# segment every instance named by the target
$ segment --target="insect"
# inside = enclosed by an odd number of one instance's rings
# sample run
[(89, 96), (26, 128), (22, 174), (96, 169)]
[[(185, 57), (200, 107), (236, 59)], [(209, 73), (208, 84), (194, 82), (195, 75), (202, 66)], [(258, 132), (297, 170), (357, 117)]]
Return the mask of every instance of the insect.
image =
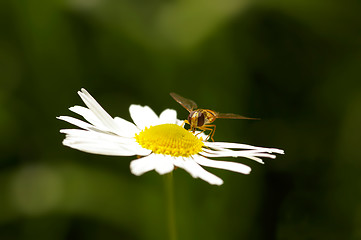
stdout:
[(207, 130), (211, 131), (207, 138), (210, 137), (213, 142), (213, 137), (216, 129), (216, 125), (212, 124), (217, 118), (230, 119), (245, 119), (258, 120), (255, 118), (250, 118), (242, 116), (237, 114), (229, 113), (219, 113), (209, 109), (199, 109), (194, 101), (183, 97), (177, 94), (172, 92), (170, 93), (171, 97), (186, 109), (189, 112), (188, 119), (184, 122), (190, 125), (190, 130), (194, 133), (196, 129), (200, 129), (203, 132)]

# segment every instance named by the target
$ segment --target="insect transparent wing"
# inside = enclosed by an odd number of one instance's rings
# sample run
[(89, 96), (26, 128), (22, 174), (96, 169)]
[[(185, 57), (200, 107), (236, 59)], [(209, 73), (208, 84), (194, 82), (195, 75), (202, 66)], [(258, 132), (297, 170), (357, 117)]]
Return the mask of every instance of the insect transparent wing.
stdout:
[(217, 118), (230, 119), (244, 119), (255, 120), (259, 120), (259, 118), (251, 118), (243, 116), (237, 114), (229, 113), (217, 113)]
[(172, 92), (171, 94), (170, 92), (171, 97), (180, 104), (186, 109), (190, 112), (191, 111), (195, 109), (197, 109), (197, 104), (193, 101), (189, 99), (187, 99), (177, 94)]

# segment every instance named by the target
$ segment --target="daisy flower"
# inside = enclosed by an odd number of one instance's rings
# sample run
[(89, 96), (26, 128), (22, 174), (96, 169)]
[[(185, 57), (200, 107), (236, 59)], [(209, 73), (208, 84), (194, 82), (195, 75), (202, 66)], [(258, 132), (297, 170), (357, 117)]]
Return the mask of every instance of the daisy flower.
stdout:
[(86, 121), (67, 116), (61, 116), (57, 118), (69, 122), (81, 129), (63, 129), (59, 132), (66, 134), (63, 145), (86, 152), (96, 154), (118, 156), (138, 156), (135, 160), (131, 161), (130, 166), (131, 172), (138, 176), (155, 169), (160, 174), (165, 174), (173, 171), (176, 167), (184, 169), (195, 178), (200, 178), (211, 184), (220, 185), (224, 183), (222, 179), (205, 170), (202, 166), (222, 169), (245, 174), (250, 174), (251, 168), (241, 163), (225, 161), (217, 161), (210, 158), (227, 157), (245, 157), (263, 163), (261, 157), (270, 158), (275, 158), (275, 153), (284, 154), (283, 150), (272, 148), (257, 147), (238, 143), (218, 142), (210, 142), (203, 140), (207, 137), (204, 133), (194, 134), (182, 127), (184, 121), (177, 120), (176, 110), (166, 109), (158, 117), (149, 106), (131, 105), (129, 109), (133, 123), (118, 117), (112, 118), (84, 88), (77, 92), (87, 107), (77, 106), (68, 109), (83, 117)]

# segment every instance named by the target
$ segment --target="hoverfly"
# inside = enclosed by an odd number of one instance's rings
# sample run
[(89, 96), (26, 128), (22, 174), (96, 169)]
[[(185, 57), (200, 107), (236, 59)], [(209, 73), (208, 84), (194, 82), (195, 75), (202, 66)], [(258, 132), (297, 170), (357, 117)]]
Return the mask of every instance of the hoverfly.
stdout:
[(258, 120), (255, 118), (250, 118), (242, 116), (237, 114), (229, 113), (219, 113), (209, 109), (198, 109), (197, 105), (194, 101), (185, 98), (175, 93), (170, 93), (171, 97), (186, 109), (189, 112), (188, 119), (184, 122), (190, 125), (190, 130), (194, 133), (197, 128), (203, 132), (207, 130), (211, 131), (207, 138), (210, 137), (213, 142), (213, 137), (216, 129), (216, 125), (212, 124), (217, 118), (230, 119), (243, 119)]

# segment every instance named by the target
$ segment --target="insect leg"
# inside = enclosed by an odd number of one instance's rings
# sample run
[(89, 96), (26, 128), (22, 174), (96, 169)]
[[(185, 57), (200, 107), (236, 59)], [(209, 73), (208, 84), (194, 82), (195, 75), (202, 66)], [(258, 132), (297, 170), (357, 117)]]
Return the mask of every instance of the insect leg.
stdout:
[(208, 138), (209, 140), (209, 137), (210, 137), (213, 142), (214, 142), (213, 136), (214, 136), (216, 128), (216, 125), (207, 125), (209, 131), (210, 130), (211, 131)]
[(181, 126), (182, 127), (184, 127), (185, 124), (189, 124), (188, 120), (184, 120)]
[(210, 139), (209, 138), (214, 142), (214, 141), (213, 137), (215, 132), (216, 126), (217, 125), (208, 125), (204, 126), (198, 128), (201, 130), (203, 130), (197, 134), (197, 135), (206, 131), (209, 130), (210, 132), (207, 137), (206, 140)]

